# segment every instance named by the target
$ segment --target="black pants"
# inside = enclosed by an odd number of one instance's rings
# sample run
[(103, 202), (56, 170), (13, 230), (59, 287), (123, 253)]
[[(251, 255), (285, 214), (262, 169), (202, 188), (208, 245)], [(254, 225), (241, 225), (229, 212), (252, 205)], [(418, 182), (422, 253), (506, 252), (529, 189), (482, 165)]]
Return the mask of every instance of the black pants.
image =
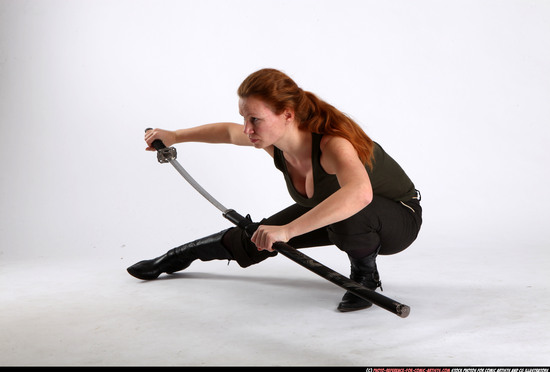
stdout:
[[(411, 245), (418, 235), (422, 222), (422, 210), (419, 200), (415, 199), (405, 202), (398, 202), (375, 195), (371, 203), (361, 211), (345, 220), (311, 232), (293, 238), (287, 243), (295, 248), (303, 248), (319, 246), (334, 245), (354, 258), (362, 258), (374, 252), (380, 246), (379, 255), (391, 255), (402, 251)], [(232, 228), (224, 236), (224, 244), (241, 267), (246, 267), (264, 260), (277, 254), (275, 252), (259, 251), (241, 228)], [(283, 225), (292, 221), (311, 209), (295, 204), (260, 222), (265, 225)]]

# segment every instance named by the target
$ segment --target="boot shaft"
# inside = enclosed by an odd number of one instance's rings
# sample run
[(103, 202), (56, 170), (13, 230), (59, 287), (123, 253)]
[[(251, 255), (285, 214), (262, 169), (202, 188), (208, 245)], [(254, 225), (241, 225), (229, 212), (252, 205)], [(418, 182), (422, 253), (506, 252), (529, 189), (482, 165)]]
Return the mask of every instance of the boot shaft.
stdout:
[(141, 261), (129, 267), (127, 270), (132, 276), (145, 280), (151, 280), (156, 278), (162, 273), (172, 273), (186, 269), (191, 263), (197, 259), (204, 261), (208, 261), (218, 259), (233, 259), (232, 255), (223, 245), (222, 240), (224, 235), (227, 230), (194, 241), (172, 249), (163, 255), (154, 259)]
[(227, 229), (217, 233), (185, 244), (171, 250), (167, 253), (170, 257), (177, 258), (184, 258), (187, 260), (191, 259), (193, 260), (198, 259), (202, 261), (209, 261), (217, 259), (221, 260), (226, 259), (230, 260), (234, 258), (225, 247), (222, 242), (224, 234), (228, 231)]
[(382, 290), (382, 285), (376, 263), (376, 258), (378, 254), (378, 249), (377, 251), (365, 257), (361, 258), (356, 258), (350, 257), (351, 269), (351, 273), (350, 278), (355, 281), (365, 286), (370, 289), (374, 290), (379, 286)]

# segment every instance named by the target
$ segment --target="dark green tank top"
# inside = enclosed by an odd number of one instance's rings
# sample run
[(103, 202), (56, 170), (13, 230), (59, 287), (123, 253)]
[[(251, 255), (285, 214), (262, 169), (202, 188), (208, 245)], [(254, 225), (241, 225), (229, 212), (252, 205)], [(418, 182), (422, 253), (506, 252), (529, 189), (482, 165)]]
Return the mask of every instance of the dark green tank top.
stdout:
[[(372, 170), (366, 167), (370, 179), (374, 194), (396, 201), (407, 201), (416, 196), (416, 191), (413, 183), (396, 161), (387, 154), (379, 144), (375, 142), (373, 150), (374, 154)], [(275, 147), (274, 152), (274, 161), (275, 165), (284, 175), (288, 190), (292, 199), (301, 205), (308, 207), (314, 207), (320, 203), (340, 188), (338, 181), (336, 176), (325, 172), (320, 163), (321, 156), (320, 143), (323, 135), (312, 133), (312, 162), (314, 182), (314, 192), (313, 197), (309, 198), (299, 193), (294, 186), (290, 177), (282, 151)]]

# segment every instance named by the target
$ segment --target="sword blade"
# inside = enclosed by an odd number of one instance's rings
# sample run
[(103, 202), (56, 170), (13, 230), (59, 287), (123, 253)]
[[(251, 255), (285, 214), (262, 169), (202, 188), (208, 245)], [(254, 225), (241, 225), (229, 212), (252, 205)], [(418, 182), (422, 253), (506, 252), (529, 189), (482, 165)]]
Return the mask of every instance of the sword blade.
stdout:
[(210, 194), (199, 184), (195, 181), (193, 177), (185, 170), (177, 160), (172, 159), (168, 162), (180, 173), (189, 184), (205, 198), (218, 209), (225, 214), (229, 209), (225, 207)]

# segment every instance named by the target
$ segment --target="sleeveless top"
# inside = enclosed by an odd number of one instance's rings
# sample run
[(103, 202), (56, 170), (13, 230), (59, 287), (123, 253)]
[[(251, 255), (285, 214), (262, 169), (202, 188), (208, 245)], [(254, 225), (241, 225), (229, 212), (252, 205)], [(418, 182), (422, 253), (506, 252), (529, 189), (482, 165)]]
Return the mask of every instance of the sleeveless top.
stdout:
[[(408, 201), (417, 195), (414, 184), (396, 161), (388, 155), (378, 143), (374, 142), (373, 153), (373, 162), (372, 169), (366, 166), (374, 194), (395, 201)], [(286, 165), (286, 161), (281, 150), (276, 147), (274, 149), (274, 162), (276, 167), (283, 173), (289, 193), (293, 200), (300, 205), (312, 208), (320, 203), (340, 188), (336, 175), (329, 174), (325, 172), (320, 163), (321, 155), (320, 145), (322, 134), (312, 133), (312, 163), (314, 183), (314, 195), (310, 198), (299, 193), (294, 186)]]

